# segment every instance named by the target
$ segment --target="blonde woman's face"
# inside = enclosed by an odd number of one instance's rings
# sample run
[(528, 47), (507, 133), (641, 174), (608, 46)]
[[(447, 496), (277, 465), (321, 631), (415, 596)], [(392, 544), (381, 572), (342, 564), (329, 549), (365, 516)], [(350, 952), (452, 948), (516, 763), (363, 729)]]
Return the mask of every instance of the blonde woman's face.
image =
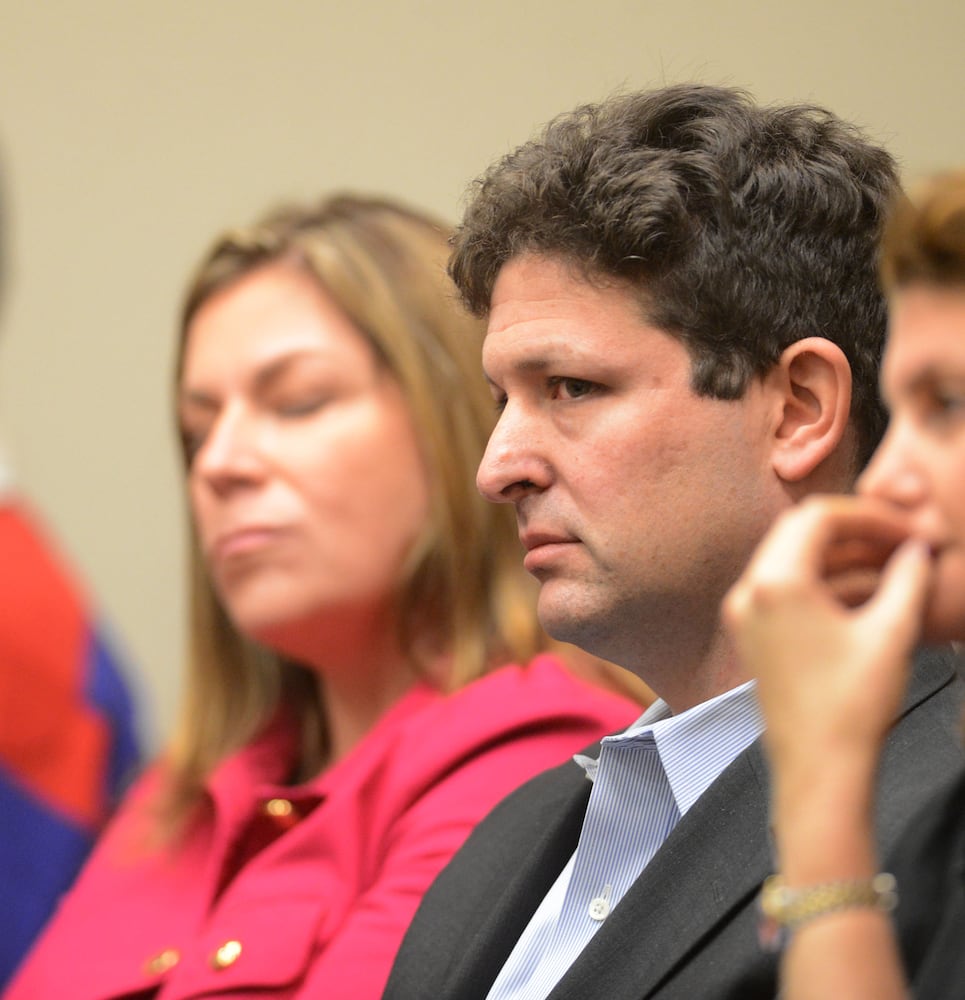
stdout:
[(209, 299), (196, 314), (188, 329), (180, 384), (179, 419), (189, 459), (188, 486), (197, 533), (216, 590), (237, 627), (248, 636), (290, 656), (311, 660), (319, 649), (352, 633), (351, 620), (385, 620), (378, 613), (395, 589), (403, 563), (427, 521), (429, 510), (427, 476), (407, 407), (397, 383), (381, 369), (368, 342), (310, 277), (288, 266), (273, 263), (246, 276)]
[(907, 513), (912, 532), (929, 543), (935, 558), (935, 577), (925, 622), (926, 637), (933, 640), (965, 639), (965, 291), (913, 286), (897, 294), (891, 302), (889, 338), (882, 369), (882, 388), (891, 412), (888, 432), (859, 483), (860, 492), (889, 500)]

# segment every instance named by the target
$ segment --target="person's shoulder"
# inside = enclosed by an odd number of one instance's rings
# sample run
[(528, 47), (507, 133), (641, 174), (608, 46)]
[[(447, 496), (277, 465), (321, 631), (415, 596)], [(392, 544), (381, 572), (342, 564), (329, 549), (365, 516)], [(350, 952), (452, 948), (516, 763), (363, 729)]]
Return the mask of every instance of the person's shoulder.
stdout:
[(960, 725), (962, 708), (965, 703), (965, 683), (962, 676), (964, 662), (960, 654), (950, 645), (933, 647), (922, 647), (916, 651), (899, 721), (891, 737), (894, 743), (896, 734), (919, 733), (919, 737), (942, 748), (956, 759), (961, 757)]
[(573, 754), (613, 732), (620, 731), (640, 715), (640, 705), (572, 676), (561, 661), (552, 656), (539, 656), (526, 665), (504, 665), (450, 694), (423, 695), (392, 728), (391, 740), (380, 755), (381, 782), (401, 790), (428, 786), (461, 772), (511, 774), (505, 781), (507, 792), (539, 772), (570, 760)]
[(965, 762), (960, 730), (965, 689), (956, 673), (954, 652), (949, 648), (920, 650), (917, 654), (901, 714), (885, 741), (878, 770), (876, 816), (880, 848), (887, 854), (908, 828), (919, 822), (932, 799), (946, 787), (950, 776), (957, 774)]
[(525, 664), (504, 664), (451, 695), (450, 702), (478, 703), (488, 700), (499, 701), (504, 705), (526, 703), (529, 709), (546, 712), (561, 711), (611, 712), (622, 717), (629, 711), (640, 713), (643, 708), (626, 696), (580, 676), (568, 666), (565, 660), (553, 653), (541, 653)]
[(912, 673), (909, 685), (909, 696), (913, 699), (918, 692), (926, 695), (955, 681), (961, 683), (965, 668), (965, 656), (951, 644), (917, 647), (912, 658)]
[(510, 731), (521, 726), (546, 725), (587, 725), (599, 730), (599, 736), (623, 728), (637, 718), (642, 710), (640, 705), (626, 697), (576, 676), (559, 657), (545, 652), (524, 665), (508, 664), (501, 666), (437, 702), (430, 711), (439, 725), (465, 732), (464, 726), (468, 723), (493, 731)]

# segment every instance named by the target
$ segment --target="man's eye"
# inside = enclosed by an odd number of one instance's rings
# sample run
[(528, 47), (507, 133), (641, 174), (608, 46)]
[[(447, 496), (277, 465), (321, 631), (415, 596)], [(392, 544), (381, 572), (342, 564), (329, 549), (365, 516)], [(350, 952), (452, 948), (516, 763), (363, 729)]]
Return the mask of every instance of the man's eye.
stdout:
[(591, 394), (598, 388), (597, 384), (588, 380), (570, 377), (556, 377), (550, 380), (553, 391), (559, 398), (570, 399), (579, 399)]

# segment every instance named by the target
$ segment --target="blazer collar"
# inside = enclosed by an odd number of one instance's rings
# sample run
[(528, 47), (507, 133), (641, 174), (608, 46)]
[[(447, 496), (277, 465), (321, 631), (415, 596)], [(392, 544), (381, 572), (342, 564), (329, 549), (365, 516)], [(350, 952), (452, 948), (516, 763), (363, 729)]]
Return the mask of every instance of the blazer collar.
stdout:
[[(542, 899), (548, 892), (571, 856), (577, 845), (592, 785), (581, 768), (571, 762), (544, 776), (550, 785), (539, 797), (540, 826), (538, 835), (532, 839), (529, 849), (516, 868), (513, 877), (465, 947), (462, 958), (453, 967), (440, 996), (470, 1000), (484, 1000), (498, 974)], [(491, 879), (490, 871), (479, 871), (478, 878)], [(586, 752), (600, 751), (598, 744)]]

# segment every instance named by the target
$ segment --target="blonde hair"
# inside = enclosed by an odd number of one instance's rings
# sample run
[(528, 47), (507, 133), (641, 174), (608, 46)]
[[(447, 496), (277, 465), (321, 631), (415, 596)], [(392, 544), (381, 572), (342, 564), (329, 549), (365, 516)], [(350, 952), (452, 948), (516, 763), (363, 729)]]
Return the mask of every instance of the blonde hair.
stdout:
[[(399, 589), (397, 606), (401, 646), (419, 670), (421, 652), (445, 653), (450, 667), (445, 683), (451, 689), (465, 684), (501, 662), (527, 660), (545, 644), (534, 612), (535, 586), (522, 567), (512, 509), (486, 503), (475, 490), (475, 473), (495, 418), (495, 409), (478, 367), (483, 328), (461, 308), (446, 273), (449, 229), (427, 216), (386, 199), (340, 195), (313, 206), (278, 209), (249, 228), (224, 234), (203, 259), (188, 290), (182, 316), (177, 372), (179, 380), (187, 337), (194, 315), (211, 296), (266, 264), (284, 263), (313, 277), (368, 341), (405, 396), (428, 469), (431, 515), (412, 553)], [(160, 799), (160, 829), (170, 836), (183, 826), (199, 799), (205, 778), (222, 757), (244, 745), (281, 709), (294, 721), (300, 746), (295, 780), (307, 778), (324, 766), (327, 748), (325, 713), (319, 686), (310, 672), (247, 640), (233, 625), (214, 593), (196, 538), (191, 534), (190, 641), (186, 690), (178, 726), (168, 756), (167, 782)]]

